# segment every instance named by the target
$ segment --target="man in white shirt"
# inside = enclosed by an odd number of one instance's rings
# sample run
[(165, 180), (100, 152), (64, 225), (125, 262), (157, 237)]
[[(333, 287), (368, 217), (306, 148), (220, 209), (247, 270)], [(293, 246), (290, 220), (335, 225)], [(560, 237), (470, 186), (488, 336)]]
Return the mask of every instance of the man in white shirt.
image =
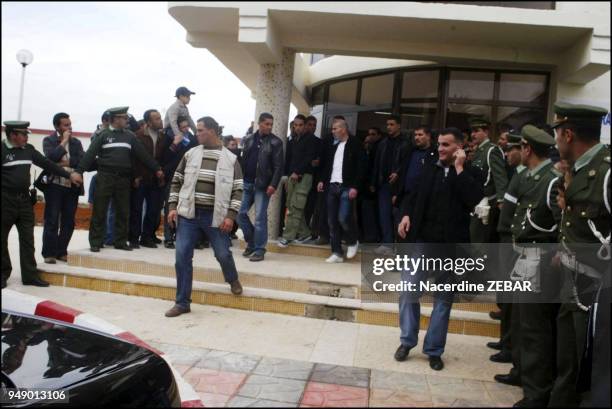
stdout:
[(332, 263), (343, 263), (343, 250), (341, 244), (342, 236), (346, 241), (348, 246), (347, 253), (347, 258), (352, 259), (358, 251), (357, 228), (354, 213), (355, 201), (363, 183), (366, 159), (362, 144), (355, 138), (349, 135), (346, 121), (339, 119), (333, 122), (332, 133), (339, 143), (327, 146), (325, 165), (321, 174), (321, 178), (317, 186), (317, 191), (322, 192), (327, 188), (328, 223), (330, 230), (330, 238), (332, 254), (325, 262)]

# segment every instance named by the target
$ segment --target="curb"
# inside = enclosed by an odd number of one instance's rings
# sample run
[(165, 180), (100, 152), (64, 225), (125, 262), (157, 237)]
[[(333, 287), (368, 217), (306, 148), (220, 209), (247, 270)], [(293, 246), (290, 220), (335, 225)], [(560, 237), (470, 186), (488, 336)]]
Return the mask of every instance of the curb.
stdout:
[(2, 305), (5, 309), (21, 313), (43, 317), (69, 323), (115, 336), (131, 343), (147, 349), (164, 359), (171, 369), (176, 381), (181, 401), (181, 407), (186, 408), (204, 406), (198, 395), (192, 387), (173, 366), (168, 357), (161, 351), (154, 348), (133, 334), (98, 317), (45, 299), (8, 289), (2, 289)]

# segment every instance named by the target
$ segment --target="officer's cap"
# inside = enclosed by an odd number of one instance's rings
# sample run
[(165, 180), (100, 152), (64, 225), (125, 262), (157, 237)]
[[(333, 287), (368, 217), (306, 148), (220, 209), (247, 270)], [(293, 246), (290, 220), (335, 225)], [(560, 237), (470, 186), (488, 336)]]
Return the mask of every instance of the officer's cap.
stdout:
[(603, 117), (607, 114), (608, 110), (600, 107), (578, 104), (573, 104), (565, 102), (557, 102), (554, 106), (555, 118), (552, 127), (555, 128), (566, 122), (577, 123), (599, 123)]
[(508, 142), (506, 146), (509, 148), (513, 147), (517, 147), (520, 146), (520, 145), (522, 138), (521, 134), (517, 131), (513, 129), (508, 132), (507, 137)]
[(107, 111), (111, 117), (115, 115), (123, 115), (127, 114), (129, 107), (127, 106), (121, 106), (123, 107), (119, 107), (109, 108)]
[(484, 118), (482, 117), (474, 117), (469, 120), (469, 124), (470, 128), (474, 129), (481, 128), (486, 128), (490, 127), (490, 122)]
[(521, 131), (521, 136), (524, 141), (530, 145), (535, 146), (537, 145), (546, 147), (555, 145), (554, 138), (549, 134), (543, 130), (536, 127), (532, 125), (525, 125)]
[(11, 132), (19, 131), (18, 132), (30, 133), (29, 129), (27, 128), (30, 126), (30, 122), (26, 121), (4, 121), (3, 123), (5, 126), (6, 131), (7, 135)]
[(188, 96), (193, 95), (196, 93), (191, 91), (186, 87), (182, 86), (178, 88), (177, 89), (175, 93), (175, 97), (184, 96)]

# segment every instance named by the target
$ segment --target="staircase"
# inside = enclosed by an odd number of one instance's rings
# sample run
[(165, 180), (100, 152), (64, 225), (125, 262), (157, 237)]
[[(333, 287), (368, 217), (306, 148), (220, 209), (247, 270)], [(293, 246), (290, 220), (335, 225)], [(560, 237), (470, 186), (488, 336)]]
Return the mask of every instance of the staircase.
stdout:
[[(269, 242), (265, 260), (261, 262), (252, 262), (241, 256), (244, 242), (234, 241), (234, 258), (244, 290), (242, 296), (234, 296), (225, 282), (218, 263), (213, 255), (212, 249), (194, 250), (194, 276), (192, 302), (197, 303), (239, 309), (379, 325), (398, 327), (398, 307), (396, 302), (389, 303), (362, 302), (360, 295), (361, 279), (361, 266), (358, 255), (355, 260), (339, 264), (327, 264), (324, 259), (330, 255), (329, 246), (292, 245), (285, 249), (279, 248), (274, 241)], [(174, 264), (175, 252), (161, 246), (156, 249), (143, 248), (130, 252), (107, 248), (102, 249), (100, 253), (92, 253), (87, 249), (70, 252), (67, 264), (40, 264), (39, 268), (43, 271), (42, 277), (54, 285), (169, 300), (168, 308), (175, 299), (176, 280)], [(454, 303), (448, 332), (460, 334), (499, 337), (499, 324), (488, 316), (488, 312), (497, 308), (494, 303)], [(432, 308), (430, 300), (424, 299), (421, 308), (421, 329), (427, 328)]]

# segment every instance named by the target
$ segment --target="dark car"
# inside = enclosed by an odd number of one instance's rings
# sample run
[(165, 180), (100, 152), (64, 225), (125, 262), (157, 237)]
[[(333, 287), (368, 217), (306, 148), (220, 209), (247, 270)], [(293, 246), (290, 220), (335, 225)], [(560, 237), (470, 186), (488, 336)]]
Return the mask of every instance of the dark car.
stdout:
[[(112, 336), (55, 320), (2, 310), (2, 380), (3, 406), (17, 407), (34, 406), (58, 407), (103, 406), (134, 407), (181, 407), (180, 396), (170, 367), (161, 357), (149, 350)], [(65, 390), (66, 401), (6, 400), (9, 388), (33, 390), (38, 389), (58, 391)]]

